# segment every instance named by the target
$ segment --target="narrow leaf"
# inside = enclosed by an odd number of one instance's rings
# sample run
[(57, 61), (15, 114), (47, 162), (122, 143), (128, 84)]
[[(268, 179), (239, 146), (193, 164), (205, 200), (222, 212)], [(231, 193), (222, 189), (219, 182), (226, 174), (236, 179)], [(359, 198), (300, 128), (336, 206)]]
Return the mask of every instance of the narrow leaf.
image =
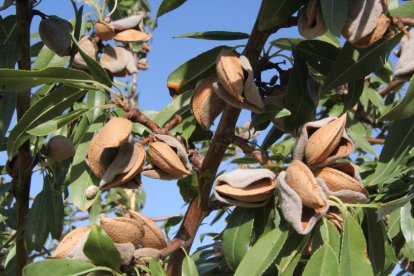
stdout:
[(291, 115), (290, 111), (284, 108), (282, 108), (278, 106), (273, 105), (271, 106), (267, 106), (265, 111), (261, 114), (255, 114), (252, 119), (250, 126), (252, 128), (254, 128), (265, 122), (284, 117)]
[(400, 102), (395, 106), (388, 112), (383, 115), (380, 119), (381, 120), (395, 120), (404, 119), (409, 117), (414, 116), (414, 77), (412, 77), (409, 83), (409, 85), (401, 102)]
[(247, 253), (242, 260), (239, 265), (234, 275), (236, 276), (253, 275), (261, 275), (272, 263), (279, 253), (282, 247), (289, 235), (289, 231), (286, 226), (281, 228), (276, 228), (261, 237)]
[(322, 92), (330, 91), (332, 89), (344, 83), (362, 79), (367, 75), (380, 69), (384, 66), (388, 59), (389, 53), (399, 42), (402, 35), (400, 34), (388, 40), (382, 39), (370, 47), (365, 49), (357, 49), (347, 42), (338, 55), (326, 80), (322, 88)]
[(332, 34), (336, 36), (340, 36), (342, 32), (343, 27), (346, 21), (348, 12), (348, 2), (346, 1), (324, 0), (320, 1), (323, 17), (328, 29)]
[(195, 264), (191, 257), (186, 253), (186, 257), (184, 259), (182, 263), (182, 276), (197, 276), (199, 275)]
[(168, 77), (167, 82), (170, 89), (174, 91), (173, 94), (180, 94), (190, 89), (194, 88), (196, 84), (199, 80), (204, 78), (215, 72), (216, 59), (222, 49), (229, 47), (225, 46), (218, 46), (207, 51), (189, 60), (174, 70)]
[(408, 202), (401, 208), (401, 230), (405, 239), (406, 244), (409, 249), (414, 250), (414, 201), (412, 200)]
[(301, 55), (308, 63), (310, 65), (319, 72), (324, 75), (328, 75), (335, 60), (340, 51), (338, 48), (331, 44), (323, 41), (315, 40), (306, 40), (301, 42), (297, 45), (296, 49)]
[(24, 267), (23, 272), (23, 276), (31, 276), (50, 275), (52, 271), (54, 276), (58, 276), (77, 275), (81, 275), (95, 267), (92, 263), (83, 261), (76, 260), (62, 259), (47, 259), (42, 261), (32, 263)]
[(190, 90), (174, 98), (174, 100), (164, 107), (161, 111), (157, 113), (153, 120), (159, 125), (163, 125), (173, 118), (175, 114), (176, 114), (180, 115), (189, 110), (189, 105), (191, 100), (192, 92), (191, 90)]
[(166, 273), (159, 263), (154, 257), (150, 262), (149, 264), (149, 268), (151, 272), (151, 275), (161, 276), (165, 276), (167, 275)]
[(61, 57), (59, 56), (45, 45), (43, 45), (43, 46), (36, 57), (36, 59), (33, 65), (33, 69), (36, 70), (40, 70), (49, 67), (62, 67), (69, 61), (69, 57), (67, 56)]
[(48, 179), (48, 176), (46, 176), (43, 190), (44, 200), (43, 210), (47, 213), (47, 226), (51, 234), (52, 238), (59, 240), (61, 236), (63, 231), (64, 215), (64, 210), (63, 199), (60, 191), (54, 189), (46, 179)]
[(91, 229), (90, 233), (85, 243), (83, 250), (84, 254), (96, 265), (109, 267), (115, 270), (119, 270), (121, 263), (121, 257), (111, 238), (98, 226), (94, 225)]
[(340, 263), (340, 271), (339, 275), (342, 276), (364, 275), (366, 276), (373, 275), (372, 268), (368, 258), (367, 259), (366, 253), (367, 251), (365, 239), (361, 228), (357, 221), (351, 216), (347, 216), (344, 221), (341, 252)]
[(364, 89), (364, 79), (359, 79), (361, 80), (356, 80), (349, 82), (348, 83), (348, 92), (344, 100), (344, 107), (346, 110), (350, 110), (358, 103), (359, 99), (361, 96)]
[(278, 38), (278, 39), (271, 41), (270, 44), (279, 48), (283, 50), (287, 50), (291, 51), (293, 46), (294, 47), (297, 46), (300, 42), (304, 41), (303, 39), (295, 38)]
[(245, 39), (249, 38), (249, 34), (240, 32), (220, 31), (207, 31), (205, 32), (198, 32), (188, 33), (181, 35), (176, 36), (173, 38), (193, 38), (197, 39), (216, 40), (236, 40)]
[(314, 253), (311, 257), (306, 265), (305, 270), (304, 268), (303, 276), (312, 276), (319, 275), (330, 276), (328, 275), (336, 276), (339, 272), (339, 268), (338, 257), (332, 248), (328, 244), (324, 244), (316, 251)]
[(363, 224), (365, 230), (365, 234), (367, 242), (368, 248), (368, 254), (375, 274), (378, 275), (383, 273), (385, 261), (385, 245), (386, 241), (384, 238), (383, 230), (385, 231), (383, 223), (385, 223), (381, 220), (377, 222), (377, 217), (376, 213), (374, 209), (364, 208), (365, 216)]
[(408, 202), (413, 199), (414, 199), (414, 193), (411, 193), (401, 198), (385, 203), (380, 204), (380, 208), (378, 208), (378, 220), (382, 219), (389, 214), (399, 209), (405, 205)]
[(263, 0), (262, 3), (258, 18), (259, 22), (259, 26), (258, 27), (260, 31), (264, 31), (264, 30), (272, 28), (283, 23), (304, 4), (304, 0), (283, 0), (279, 1), (267, 0)]
[(226, 229), (224, 230), (223, 237), (223, 249), (226, 261), (229, 267), (234, 271), (237, 267), (245, 255), (248, 250), (250, 246), (250, 241), (252, 233), (254, 220), (254, 210), (248, 208), (236, 207), (226, 220), (228, 220)]
[(179, 7), (187, 1), (185, 0), (163, 0), (160, 5), (157, 12), (157, 18)]
[(410, 1), (407, 2), (394, 9), (390, 10), (390, 14), (393, 16), (408, 17), (414, 17), (414, 2)]
[(42, 191), (35, 198), (32, 205), (27, 218), (26, 225), (24, 233), (26, 243), (30, 249), (32, 248), (38, 251), (42, 251), (44, 245), (47, 239), (49, 233), (47, 225), (47, 209), (44, 208), (45, 204), (45, 198)]

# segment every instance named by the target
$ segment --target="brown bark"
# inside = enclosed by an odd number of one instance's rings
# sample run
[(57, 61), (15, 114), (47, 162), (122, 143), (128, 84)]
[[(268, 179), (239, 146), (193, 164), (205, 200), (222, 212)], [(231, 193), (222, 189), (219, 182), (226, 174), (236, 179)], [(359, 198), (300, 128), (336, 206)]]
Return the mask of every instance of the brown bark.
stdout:
[[(29, 197), (31, 181), (32, 167), (33, 160), (30, 149), (30, 141), (28, 141), (19, 148), (17, 161), (13, 165), (18, 167), (13, 169), (19, 173), (13, 178), (14, 185), (13, 189), (16, 200), (17, 210), (17, 232), (18, 234), (16, 238), (16, 275), (22, 275), (22, 271), (27, 262), (27, 251), (25, 247), (24, 236), (24, 230), (26, 217), (29, 209)], [(17, 42), (20, 47), (22, 53), (22, 57), (18, 63), (18, 68), (22, 70), (30, 70), (31, 66), (30, 41), (31, 9), (29, 0), (16, 0), (16, 29), (18, 40)], [(31, 89), (19, 92), (17, 103), (17, 120), (21, 119), (30, 106), (30, 90)]]

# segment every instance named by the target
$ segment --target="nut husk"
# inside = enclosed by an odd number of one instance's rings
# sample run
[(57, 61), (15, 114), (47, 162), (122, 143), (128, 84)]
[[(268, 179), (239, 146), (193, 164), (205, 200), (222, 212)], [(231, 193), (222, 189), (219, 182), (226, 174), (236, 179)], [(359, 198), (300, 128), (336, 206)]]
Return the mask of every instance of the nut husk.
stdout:
[(143, 222), (138, 220), (124, 217), (118, 217), (112, 218), (102, 217), (100, 220), (100, 225), (101, 227), (115, 243), (131, 243), (136, 246), (141, 244), (144, 236), (144, 231)]
[(301, 35), (307, 39), (311, 39), (324, 34), (328, 30), (324, 20), (321, 8), (320, 1), (318, 0), (309, 0), (305, 7), (300, 10), (298, 14), (298, 30)]
[(373, 32), (365, 37), (362, 38), (353, 44), (355, 47), (360, 48), (366, 48), (370, 46), (376, 42), (383, 37), (383, 36), (390, 24), (391, 20), (384, 14), (382, 14), (376, 27)]
[(177, 177), (173, 175), (168, 174), (168, 173), (163, 171), (160, 169), (149, 164), (149, 165), (144, 166), (144, 167), (141, 174), (147, 177), (164, 180), (173, 180), (177, 179)]
[(45, 45), (59, 56), (70, 56), (72, 48), (71, 47), (72, 41), (71, 34), (72, 30), (72, 26), (69, 21), (63, 19), (56, 16), (49, 16), (48, 18), (42, 19), (39, 25), (39, 34), (42, 41)]
[(317, 186), (318, 189), (325, 204), (325, 207), (318, 209), (317, 211), (311, 208), (304, 206), (302, 198), (298, 194), (298, 193), (287, 184), (286, 177), (287, 172), (283, 171), (277, 177), (278, 192), (279, 198), (280, 208), (284, 217), (292, 226), (298, 233), (303, 235), (307, 234), (311, 231), (318, 221), (326, 213), (329, 208), (326, 198), (321, 189)]
[(106, 45), (103, 53), (101, 57), (100, 62), (101, 66), (106, 69), (114, 76), (123, 77), (137, 72), (137, 68), (135, 64), (135, 60), (131, 51), (123, 47), (111, 47), (110, 45)]
[(348, 13), (347, 18), (342, 31), (343, 36), (351, 43), (354, 44), (360, 40), (374, 32), (377, 26), (381, 16), (384, 12), (384, 8), (382, 2), (377, 0), (355, 0), (351, 1), (348, 1)]
[(240, 62), (239, 55), (234, 51), (230, 49), (222, 49), (217, 59), (216, 64), (216, 69), (218, 78), (220, 82), (228, 93), (232, 96), (238, 101), (242, 101), (245, 99), (242, 97), (244, 86), (244, 74), (243, 69)]
[(51, 258), (70, 258), (74, 256), (75, 250), (78, 246), (81, 241), (84, 237), (89, 235), (90, 227), (91, 226), (85, 226), (83, 227), (79, 227), (71, 231), (67, 234), (64, 237), (59, 243), (52, 255)]
[(111, 27), (118, 32), (130, 29), (136, 29), (142, 31), (143, 29), (143, 25), (144, 13), (137, 13), (139, 14), (132, 15), (128, 17), (117, 20), (110, 23)]
[(346, 113), (339, 118), (332, 121), (323, 126), (314, 132), (309, 138), (306, 144), (305, 149), (305, 159), (307, 164), (312, 165), (320, 163), (326, 160), (335, 150), (338, 146), (340, 142), (343, 135), (346, 121)]
[(57, 162), (65, 160), (70, 158), (74, 156), (75, 154), (75, 149), (73, 144), (71, 140), (68, 138), (62, 135), (57, 135), (50, 139), (46, 146), (46, 153), (47, 157)]
[(150, 143), (148, 153), (153, 164), (165, 172), (172, 176), (179, 178), (183, 177), (183, 176), (191, 174), (191, 171), (187, 169), (181, 161), (177, 154), (168, 144), (164, 142), (156, 141), (157, 142)]
[(94, 24), (94, 30), (97, 37), (102, 40), (111, 40), (114, 36), (115, 35), (115, 31), (113, 27), (108, 23), (104, 21), (99, 21)]
[(101, 130), (96, 133), (91, 142), (88, 148), (87, 157), (88, 164), (94, 174), (99, 178), (101, 178), (118, 152), (117, 148), (127, 141), (132, 129), (132, 122), (128, 119), (116, 117), (112, 117), (105, 125)]
[[(79, 40), (79, 45), (83, 52), (84, 52), (90, 57), (95, 60), (96, 60), (97, 46), (89, 36), (84, 36)], [(88, 69), (88, 66), (78, 51), (75, 56), (73, 61), (73, 65), (79, 68), (84, 69)]]
[[(100, 183), (101, 189), (107, 189), (115, 187), (120, 187), (129, 182), (139, 174), (142, 170), (145, 161), (146, 155), (144, 148), (141, 144), (132, 144), (128, 142), (123, 145), (122, 146), (117, 156), (108, 168), (105, 173)], [(129, 145), (124, 148), (130, 149), (131, 144), (133, 148), (131, 157), (128, 153), (123, 153), (122, 148), (125, 144)], [(128, 158), (129, 156), (130, 158), (128, 163), (122, 162), (120, 161)], [(108, 174), (110, 174), (107, 180), (111, 179), (110, 181), (106, 182), (104, 177)], [(110, 171), (113, 170), (113, 172)]]
[(214, 121), (217, 117), (222, 111), (225, 104), (223, 100), (214, 93), (212, 84), (217, 81), (217, 77), (213, 75), (209, 77), (198, 82), (194, 90), (191, 102), (191, 106), (192, 112), (196, 120), (201, 127), (206, 130), (210, 129)]
[(140, 221), (143, 221), (144, 225), (144, 237), (142, 242), (142, 246), (145, 247), (150, 248), (161, 249), (167, 246), (164, 236), (161, 230), (158, 226), (157, 224), (147, 217), (139, 213), (132, 210), (128, 210), (129, 215), (130, 214), (131, 218), (136, 219)]
[(403, 36), (400, 42), (401, 54), (396, 64), (394, 75), (395, 73), (395, 78), (400, 79), (410, 79), (414, 72), (414, 59), (412, 58), (414, 55), (414, 29), (409, 31), (409, 37), (405, 36)]
[(326, 202), (324, 201), (319, 188), (316, 180), (309, 168), (305, 164), (298, 160), (293, 160), (288, 167), (286, 171), (286, 175), (285, 180), (287, 184), (291, 188), (296, 192), (301, 199), (304, 205), (313, 209), (317, 212), (324, 209), (326, 206)]
[(215, 196), (218, 200), (228, 204), (245, 207), (260, 207), (265, 205), (270, 198), (273, 192), (276, 187), (275, 176), (273, 172), (267, 169), (237, 169), (221, 175), (217, 177), (213, 184)]

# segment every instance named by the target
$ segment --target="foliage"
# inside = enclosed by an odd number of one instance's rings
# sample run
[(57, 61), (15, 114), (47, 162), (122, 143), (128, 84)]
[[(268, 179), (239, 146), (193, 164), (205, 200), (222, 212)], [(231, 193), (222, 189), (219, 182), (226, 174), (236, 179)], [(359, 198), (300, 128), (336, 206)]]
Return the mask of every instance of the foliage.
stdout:
[[(173, 10), (184, 4), (192, 5), (184, 0), (163, 0), (154, 19), (148, 15), (151, 8), (146, 0), (132, 1), (128, 0), (106, 1), (86, 0), (73, 2), (74, 14), (71, 57), (60, 57), (41, 42), (29, 41), (32, 52), (32, 70), (15, 69), (17, 63), (25, 54), (18, 39), (15, 14), (0, 19), (0, 150), (8, 157), (0, 167), (0, 234), (1, 255), (0, 271), (8, 276), (19, 272), (16, 257), (19, 242), (25, 244), (30, 262), (23, 270), (24, 275), (44, 275), (53, 271), (54, 275), (87, 275), (92, 272), (99, 271), (115, 275), (170, 274), (177, 269), (184, 275), (359, 275), (389, 274), (398, 264), (404, 264), (398, 269), (414, 273), (414, 76), (402, 80), (394, 78), (395, 59), (391, 54), (404, 36), (396, 24), (389, 25), (393, 32), (364, 48), (359, 48), (341, 37), (349, 7), (346, 1), (320, 0), (320, 11), (329, 31), (313, 39), (281, 37), (277, 31), (281, 28), (297, 29), (297, 12), (301, 13), (308, 1), (263, 1), (252, 33), (218, 30), (187, 33), (175, 37), (219, 41), (240, 40), (244, 45), (235, 49), (224, 44), (210, 49), (190, 59), (171, 72), (166, 81), (173, 99), (160, 111), (138, 110), (136, 72), (128, 73), (124, 83), (99, 61), (103, 54), (105, 41), (98, 43), (98, 53), (92, 56), (82, 49), (80, 35), (94, 35), (93, 24), (86, 19), (84, 10), (96, 13), (99, 21), (110, 15), (114, 21), (135, 14), (143, 14), (141, 32), (149, 32), (157, 28), (157, 19), (162, 16), (174, 16)], [(177, 182), (183, 202), (189, 206), (187, 215), (167, 218), (162, 227), (168, 237), (173, 226), (191, 225), (193, 233), (178, 234), (155, 258), (134, 261), (128, 265), (123, 264), (123, 253), (118, 252), (117, 243), (103, 227), (95, 225), (100, 215), (121, 216), (129, 210), (141, 211), (145, 203), (145, 193), (142, 189), (128, 190), (117, 187), (108, 190), (99, 189), (100, 181), (91, 170), (86, 157), (93, 138), (112, 116), (125, 117), (133, 121), (131, 138), (145, 145), (154, 141), (154, 133), (176, 135), (189, 151), (193, 170)], [(285, 219), (280, 208), (280, 196), (276, 190), (261, 208), (223, 206), (210, 192), (219, 164), (234, 164), (243, 168), (268, 168), (277, 175), (289, 165), (297, 136), (303, 123), (340, 115), (347, 111), (346, 131), (354, 142), (354, 153), (349, 157), (356, 165), (369, 196), (369, 203), (349, 203), (332, 196), (327, 199), (336, 219), (326, 216), (319, 220), (310, 233), (300, 236)], [(225, 110), (217, 127), (207, 130), (200, 126), (192, 109), (196, 87), (201, 80), (216, 72), (217, 56), (231, 49), (245, 54), (253, 66), (254, 79), (264, 105), (262, 114), (252, 114), (249, 124), (234, 128), (239, 114), (235, 107), (231, 116)], [(31, 157), (30, 172), (37, 170), (43, 177), (43, 189), (31, 198), (24, 229), (18, 228), (23, 206), (16, 203), (23, 197), (16, 189), (24, 176), (19, 167), (25, 149)], [(81, 244), (82, 258), (52, 259), (47, 258), (64, 236), (78, 225), (78, 220), (87, 220), (93, 225)], [(213, 236), (215, 242), (190, 251), (198, 226), (209, 213), (215, 214), (215, 221), (225, 218), (225, 226), (220, 233), (203, 233)], [(48, 158), (48, 141), (57, 134), (70, 138), (76, 151), (72, 158), (61, 161)], [(127, 48), (144, 71), (149, 48), (146, 40), (120, 43)], [(412, 22), (414, 16), (413, 3), (409, 2), (389, 10), (387, 14), (403, 17), (402, 23)], [(29, 91), (30, 106), (21, 114), (22, 91)], [(76, 68), (75, 54), (79, 51), (86, 64), (84, 69)], [(36, 1), (28, 1), (35, 16), (48, 17), (36, 8)], [(10, 9), (13, 14), (14, 1), (5, 0), (0, 10)], [(88, 196), (92, 187), (97, 189), (96, 195)], [(267, 162), (262, 162), (257, 156), (265, 156)], [(280, 98), (275, 102), (268, 103), (272, 97)], [(19, 115), (16, 120), (12, 119), (16, 111)], [(86, 211), (88, 216), (79, 216)]]

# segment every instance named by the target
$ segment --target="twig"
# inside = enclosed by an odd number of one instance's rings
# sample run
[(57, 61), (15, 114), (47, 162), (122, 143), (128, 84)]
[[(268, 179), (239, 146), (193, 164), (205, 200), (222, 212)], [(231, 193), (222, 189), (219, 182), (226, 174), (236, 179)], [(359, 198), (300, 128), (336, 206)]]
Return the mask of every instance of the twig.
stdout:
[(369, 143), (374, 144), (384, 144), (385, 140), (386, 139), (381, 138), (377, 138), (367, 137), (366, 139)]
[(234, 144), (241, 148), (244, 153), (247, 154), (251, 155), (253, 157), (262, 165), (266, 164), (268, 161), (268, 159), (264, 152), (261, 151), (254, 148), (250, 145), (249, 144), (248, 140), (245, 139), (241, 137), (235, 135), (233, 139), (233, 144)]
[(123, 110), (128, 113), (124, 116), (134, 122), (140, 123), (148, 128), (153, 132), (158, 133), (162, 130), (154, 121), (149, 118), (138, 109), (130, 105), (126, 105), (122, 106)]
[(388, 84), (388, 86), (378, 91), (378, 92), (382, 97), (386, 96), (389, 92), (393, 91), (394, 89), (401, 85), (406, 81), (404, 80), (397, 79), (392, 81)]
[(175, 115), (175, 117), (170, 121), (164, 125), (164, 129), (167, 129), (165, 130), (169, 131), (177, 125), (182, 122), (182, 117), (179, 115)]

